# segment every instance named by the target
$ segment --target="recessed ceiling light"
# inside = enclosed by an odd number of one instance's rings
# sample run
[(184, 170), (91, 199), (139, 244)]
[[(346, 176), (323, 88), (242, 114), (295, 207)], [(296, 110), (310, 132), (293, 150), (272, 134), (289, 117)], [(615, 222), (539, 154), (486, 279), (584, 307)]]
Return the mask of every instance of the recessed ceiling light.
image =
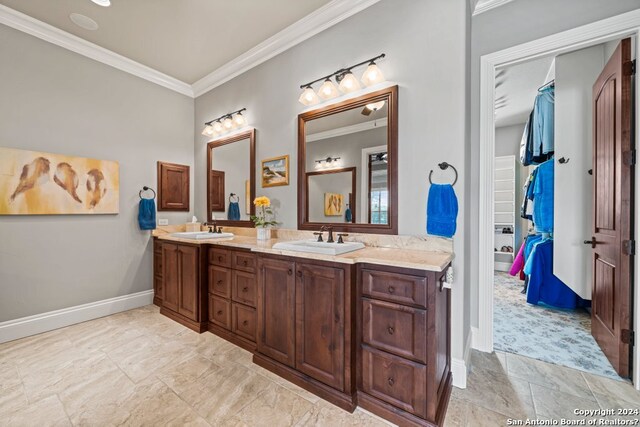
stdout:
[(97, 30), (99, 26), (98, 26), (97, 22), (90, 18), (84, 15), (76, 13), (72, 13), (69, 17), (70, 17), (71, 21), (82, 28), (88, 30), (93, 31)]
[(98, 5), (103, 7), (107, 7), (110, 6), (111, 2), (110, 0), (93, 0), (91, 1)]

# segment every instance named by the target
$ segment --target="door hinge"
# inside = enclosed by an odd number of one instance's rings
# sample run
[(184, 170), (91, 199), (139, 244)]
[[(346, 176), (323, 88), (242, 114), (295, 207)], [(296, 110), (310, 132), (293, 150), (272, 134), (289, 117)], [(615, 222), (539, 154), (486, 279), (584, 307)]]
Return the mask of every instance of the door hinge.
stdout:
[(624, 64), (624, 75), (631, 76), (635, 75), (636, 69), (636, 59), (629, 61)]
[(628, 166), (632, 166), (636, 165), (637, 157), (637, 153), (635, 149), (630, 150), (626, 151), (623, 154), (623, 163)]
[(623, 253), (626, 255), (630, 256), (635, 255), (635, 240), (624, 240), (623, 243)]
[(632, 346), (634, 345), (635, 337), (635, 332), (632, 330), (626, 329), (622, 329), (621, 334), (621, 339), (623, 343), (628, 344)]

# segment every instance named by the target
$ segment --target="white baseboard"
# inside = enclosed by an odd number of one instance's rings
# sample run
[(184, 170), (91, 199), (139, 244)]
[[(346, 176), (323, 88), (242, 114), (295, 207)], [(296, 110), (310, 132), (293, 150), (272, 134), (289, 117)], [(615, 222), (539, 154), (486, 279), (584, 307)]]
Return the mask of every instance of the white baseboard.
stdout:
[(463, 359), (452, 358), (452, 366), (453, 386), (463, 389), (466, 388), (468, 371), (470, 366), (470, 355), (472, 344), (473, 334), (473, 330), (470, 330), (465, 343), (463, 354)]
[(504, 272), (509, 272), (512, 265), (512, 263), (504, 262), (496, 262), (498, 261), (494, 262), (494, 270)]
[(53, 311), (3, 322), (0, 323), (0, 343), (6, 342), (49, 331), (71, 325), (148, 305), (153, 302), (153, 290), (149, 290), (90, 303)]

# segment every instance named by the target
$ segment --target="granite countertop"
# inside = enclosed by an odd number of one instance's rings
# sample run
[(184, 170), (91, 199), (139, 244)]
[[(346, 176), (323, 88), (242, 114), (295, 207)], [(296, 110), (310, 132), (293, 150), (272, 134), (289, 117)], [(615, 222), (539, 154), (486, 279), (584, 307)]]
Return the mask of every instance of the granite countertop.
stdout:
[(272, 239), (264, 241), (258, 240), (254, 237), (237, 235), (231, 238), (223, 238), (212, 240), (195, 240), (174, 237), (170, 234), (157, 234), (155, 236), (164, 241), (170, 241), (195, 245), (211, 245), (247, 249), (255, 252), (279, 255), (344, 263), (349, 264), (366, 263), (397, 267), (410, 268), (441, 272), (453, 260), (454, 254), (448, 252), (382, 247), (366, 247), (356, 251), (336, 256), (305, 252), (290, 251), (273, 249), (273, 245), (280, 241), (285, 241), (290, 239)]

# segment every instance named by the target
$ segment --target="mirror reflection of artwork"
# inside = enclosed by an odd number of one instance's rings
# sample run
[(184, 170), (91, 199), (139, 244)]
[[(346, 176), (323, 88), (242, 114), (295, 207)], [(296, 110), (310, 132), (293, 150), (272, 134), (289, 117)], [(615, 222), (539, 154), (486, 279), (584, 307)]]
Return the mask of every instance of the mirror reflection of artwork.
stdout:
[(280, 186), (289, 184), (289, 155), (262, 160), (262, 186), (267, 187)]
[(119, 166), (117, 162), (7, 148), (0, 148), (0, 215), (57, 214), (117, 214), (119, 210)]
[(344, 213), (344, 197), (342, 194), (332, 193), (324, 193), (324, 216), (342, 216)]

